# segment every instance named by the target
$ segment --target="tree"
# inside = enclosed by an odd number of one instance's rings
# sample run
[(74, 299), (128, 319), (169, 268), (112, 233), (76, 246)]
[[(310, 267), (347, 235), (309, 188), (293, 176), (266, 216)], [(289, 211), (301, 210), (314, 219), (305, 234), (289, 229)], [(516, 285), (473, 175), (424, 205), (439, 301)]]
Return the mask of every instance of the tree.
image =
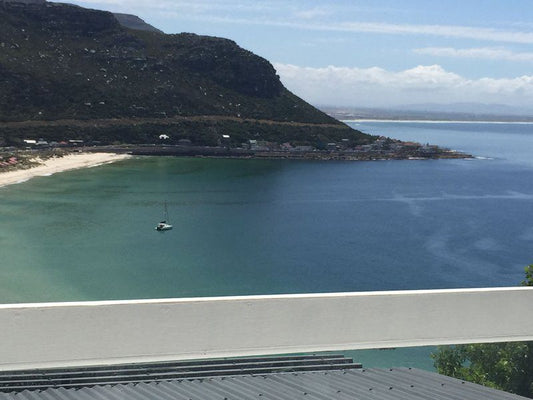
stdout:
[[(469, 381), (524, 396), (533, 398), (533, 342), (511, 342), (508, 343), (474, 344), (439, 347), (437, 353), (432, 354), (437, 371), (442, 374)], [(526, 279), (521, 284), (527, 286), (533, 286), (533, 263), (525, 268)]]
[(533, 264), (529, 265), (530, 266), (525, 267), (525, 271), (526, 279), (520, 283), (524, 286), (533, 286)]

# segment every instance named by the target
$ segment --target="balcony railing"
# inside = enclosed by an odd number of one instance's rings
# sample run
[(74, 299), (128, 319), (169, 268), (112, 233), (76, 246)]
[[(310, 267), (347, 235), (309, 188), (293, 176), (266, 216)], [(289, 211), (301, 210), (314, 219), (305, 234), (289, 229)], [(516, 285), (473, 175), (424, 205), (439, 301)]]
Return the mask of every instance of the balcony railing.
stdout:
[(533, 320), (530, 316), (533, 302), (533, 287), (372, 292), (172, 299), (154, 300), (0, 305), (0, 370), (110, 364), (119, 363), (229, 357), (322, 351), (469, 343), (533, 340)]

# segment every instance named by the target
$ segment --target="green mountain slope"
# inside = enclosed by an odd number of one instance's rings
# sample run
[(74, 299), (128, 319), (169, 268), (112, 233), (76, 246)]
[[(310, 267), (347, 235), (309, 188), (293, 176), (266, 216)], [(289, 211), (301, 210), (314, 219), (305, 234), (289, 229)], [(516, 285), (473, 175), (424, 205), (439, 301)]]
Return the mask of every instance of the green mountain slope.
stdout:
[[(226, 39), (189, 34), (167, 35), (157, 32), (134, 30), (123, 27), (112, 13), (55, 3), (31, 4), (0, 2), (0, 131), (4, 144), (15, 143), (27, 134), (57, 140), (75, 135), (104, 142), (151, 142), (156, 133), (171, 133), (172, 139), (187, 138), (199, 144), (213, 144), (220, 133), (235, 132), (234, 140), (256, 139), (316, 144), (348, 138), (352, 143), (365, 143), (374, 139), (352, 129), (319, 111), (290, 92), (283, 86), (270, 63)], [(51, 122), (59, 120), (100, 121), (71, 127), (63, 122), (59, 128)], [(104, 121), (113, 119), (124, 122), (110, 125)], [(257, 124), (256, 120), (274, 121), (270, 124)], [(29, 126), (26, 121), (42, 121)], [(211, 116), (203, 121), (197, 116)]]

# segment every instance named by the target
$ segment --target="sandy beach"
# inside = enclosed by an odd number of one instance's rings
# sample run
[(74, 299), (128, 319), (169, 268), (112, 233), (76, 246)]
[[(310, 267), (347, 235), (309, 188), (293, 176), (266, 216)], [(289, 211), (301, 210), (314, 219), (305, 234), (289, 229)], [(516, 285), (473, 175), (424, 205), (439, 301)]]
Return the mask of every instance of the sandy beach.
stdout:
[(37, 176), (48, 176), (57, 173), (70, 170), (97, 166), (103, 164), (114, 162), (130, 157), (130, 155), (109, 153), (77, 153), (75, 154), (70, 154), (60, 157), (54, 157), (43, 161), (37, 166), (27, 169), (22, 169), (0, 173), (0, 187), (23, 182)]

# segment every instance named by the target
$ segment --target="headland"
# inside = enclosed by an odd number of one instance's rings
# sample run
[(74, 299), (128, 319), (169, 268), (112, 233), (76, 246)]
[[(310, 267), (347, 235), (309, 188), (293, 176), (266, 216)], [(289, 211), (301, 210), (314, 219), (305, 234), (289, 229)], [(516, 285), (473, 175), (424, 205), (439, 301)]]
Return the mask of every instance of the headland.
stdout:
[[(15, 152), (34, 151), (36, 157), (51, 151), (105, 152), (122, 154), (325, 160), (363, 160), (464, 158), (470, 156), (434, 146), (406, 142), (361, 132), (315, 108), (285, 88), (271, 63), (227, 39), (186, 33), (168, 35), (149, 27), (139, 18), (41, 0), (0, 2), (0, 35), (2, 39), (0, 57), (0, 146), (5, 149), (0, 172), (18, 167)], [(28, 160), (21, 165), (27, 167), (35, 164)]]

